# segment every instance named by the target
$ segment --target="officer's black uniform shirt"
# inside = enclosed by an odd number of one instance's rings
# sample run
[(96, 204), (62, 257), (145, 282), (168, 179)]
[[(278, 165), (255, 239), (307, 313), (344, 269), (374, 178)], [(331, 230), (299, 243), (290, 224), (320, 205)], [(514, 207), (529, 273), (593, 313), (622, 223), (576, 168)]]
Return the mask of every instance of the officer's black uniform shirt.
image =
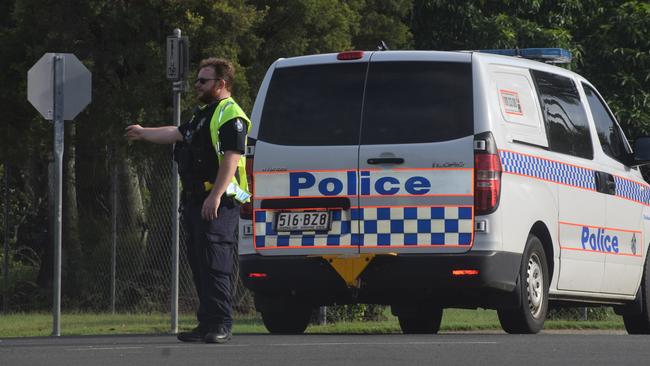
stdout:
[[(245, 149), (247, 126), (247, 122), (240, 118), (234, 118), (223, 124), (219, 131), (220, 152), (233, 151), (243, 154), (245, 153)], [(184, 142), (189, 143), (186, 141), (187, 131), (191, 126), (191, 123), (185, 123), (178, 127), (179, 131), (183, 137)]]
[[(214, 182), (219, 168), (218, 157), (212, 143), (210, 128), (210, 124), (217, 102), (215, 102), (203, 110), (195, 110), (194, 115), (190, 121), (178, 127), (178, 131), (183, 137), (182, 143), (176, 145), (174, 151), (174, 159), (178, 164), (179, 173), (183, 186), (184, 193), (205, 193), (204, 186), (205, 182)], [(225, 122), (219, 129), (219, 153), (231, 151), (241, 154), (245, 154), (245, 148), (247, 127), (246, 121), (240, 118), (234, 118)]]

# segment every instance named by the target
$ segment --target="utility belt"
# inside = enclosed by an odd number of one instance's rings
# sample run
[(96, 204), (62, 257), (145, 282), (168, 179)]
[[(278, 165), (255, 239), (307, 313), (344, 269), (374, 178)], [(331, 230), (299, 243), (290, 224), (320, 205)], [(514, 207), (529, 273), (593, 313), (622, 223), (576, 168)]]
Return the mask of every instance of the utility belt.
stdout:
[[(209, 194), (213, 186), (213, 184), (209, 182), (203, 182), (203, 184), (196, 182), (193, 184), (187, 184), (183, 183), (183, 189), (181, 193), (181, 207), (186, 203), (202, 204)], [(231, 207), (238, 203), (235, 198), (224, 193), (221, 198), (221, 205), (224, 206)]]

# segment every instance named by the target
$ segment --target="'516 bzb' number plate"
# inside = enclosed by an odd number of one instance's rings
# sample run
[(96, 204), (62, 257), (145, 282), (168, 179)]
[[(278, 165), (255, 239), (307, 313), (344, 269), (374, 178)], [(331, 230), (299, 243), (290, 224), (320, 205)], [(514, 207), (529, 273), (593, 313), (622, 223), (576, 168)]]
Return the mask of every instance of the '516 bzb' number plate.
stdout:
[(299, 212), (278, 212), (276, 218), (276, 232), (289, 231), (315, 231), (330, 230), (330, 211), (301, 211)]

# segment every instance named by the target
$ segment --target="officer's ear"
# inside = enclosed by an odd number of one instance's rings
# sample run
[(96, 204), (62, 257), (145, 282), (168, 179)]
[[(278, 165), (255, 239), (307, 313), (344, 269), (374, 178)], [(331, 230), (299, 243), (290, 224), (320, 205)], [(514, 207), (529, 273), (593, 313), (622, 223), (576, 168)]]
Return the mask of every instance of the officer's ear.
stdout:
[(222, 85), (221, 84), (222, 82), (224, 83), (223, 87), (225, 87), (225, 81), (222, 79), (216, 79), (213, 87), (211, 91), (211, 94), (213, 98), (217, 98), (217, 95), (218, 87)]

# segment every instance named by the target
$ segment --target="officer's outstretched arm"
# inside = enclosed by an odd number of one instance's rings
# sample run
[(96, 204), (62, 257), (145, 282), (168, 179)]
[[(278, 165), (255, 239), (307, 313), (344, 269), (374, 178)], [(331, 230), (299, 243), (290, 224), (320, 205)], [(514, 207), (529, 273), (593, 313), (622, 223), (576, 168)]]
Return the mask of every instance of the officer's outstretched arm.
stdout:
[(126, 137), (130, 140), (142, 140), (159, 144), (171, 144), (182, 140), (182, 136), (177, 127), (173, 126), (169, 126), (146, 128), (136, 124), (137, 125), (131, 125), (126, 127)]

